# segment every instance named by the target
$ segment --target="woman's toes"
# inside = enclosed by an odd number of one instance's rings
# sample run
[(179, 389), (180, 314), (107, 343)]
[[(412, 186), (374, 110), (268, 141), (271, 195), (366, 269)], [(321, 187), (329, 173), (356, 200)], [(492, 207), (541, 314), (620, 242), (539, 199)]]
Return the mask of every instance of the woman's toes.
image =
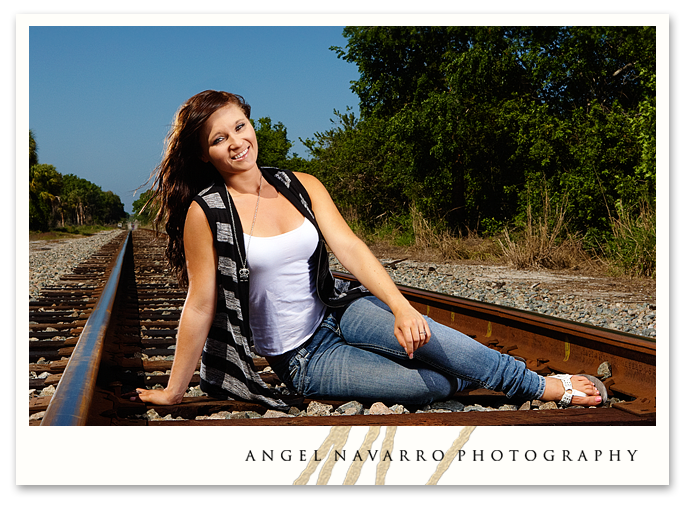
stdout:
[(571, 403), (577, 405), (596, 406), (602, 403), (602, 398), (596, 386), (589, 379), (582, 376), (573, 376), (571, 381), (574, 389), (586, 394), (586, 397), (574, 396)]

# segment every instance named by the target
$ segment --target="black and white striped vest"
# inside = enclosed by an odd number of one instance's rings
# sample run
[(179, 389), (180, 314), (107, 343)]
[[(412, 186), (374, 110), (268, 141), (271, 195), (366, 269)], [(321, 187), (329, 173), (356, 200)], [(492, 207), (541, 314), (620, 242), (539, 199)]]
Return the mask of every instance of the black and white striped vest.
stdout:
[[(220, 181), (203, 190), (194, 199), (203, 209), (211, 229), (218, 258), (217, 281), (217, 305), (216, 314), (204, 347), (200, 372), (202, 390), (211, 396), (259, 402), (273, 409), (287, 410), (289, 406), (280, 397), (277, 391), (269, 387), (254, 369), (251, 351), (252, 337), (249, 322), (249, 283), (238, 283), (238, 271), (240, 267), (239, 249), (242, 258), (246, 258), (242, 226), (235, 207), (229, 198), (224, 183)], [(313, 255), (317, 255), (317, 294), (328, 307), (343, 307), (355, 299), (368, 294), (367, 290), (358, 283), (334, 279), (329, 268), (329, 259), (324, 239), (312, 211), (310, 198), (306, 190), (292, 172), (275, 168), (261, 167), (264, 178), (295, 206), (317, 229), (320, 240)], [(232, 218), (239, 241), (235, 241), (231, 220)]]

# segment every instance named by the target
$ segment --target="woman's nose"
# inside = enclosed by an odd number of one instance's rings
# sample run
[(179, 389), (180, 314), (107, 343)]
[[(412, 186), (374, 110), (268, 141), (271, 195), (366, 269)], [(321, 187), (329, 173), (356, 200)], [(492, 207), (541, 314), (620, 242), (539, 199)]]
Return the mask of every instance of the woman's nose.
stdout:
[(240, 137), (236, 135), (231, 134), (230, 136), (229, 134), (229, 147), (230, 149), (234, 149), (240, 145)]

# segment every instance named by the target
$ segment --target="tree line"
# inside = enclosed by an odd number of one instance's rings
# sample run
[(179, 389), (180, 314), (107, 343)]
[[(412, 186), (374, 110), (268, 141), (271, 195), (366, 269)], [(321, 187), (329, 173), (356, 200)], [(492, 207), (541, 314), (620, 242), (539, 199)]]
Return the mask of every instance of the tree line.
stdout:
[(95, 224), (113, 224), (128, 216), (119, 197), (110, 191), (103, 192), (100, 187), (89, 181), (71, 174), (62, 174), (52, 165), (39, 163), (37, 144), (31, 129), (29, 135), (29, 207), (30, 231), (46, 231), (52, 229)]
[(350, 87), (360, 100), (360, 113), (335, 111), (334, 127), (303, 141), (312, 157), (303, 167), (324, 181), (338, 205), (351, 216), (373, 226), (385, 218), (406, 225), (412, 209), (458, 233), (494, 234), (505, 227), (525, 227), (531, 211), (540, 213), (546, 201), (558, 203), (564, 208), (568, 231), (580, 235), (588, 248), (612, 238), (612, 223), (624, 214), (655, 208), (655, 116), (656, 106), (655, 27), (412, 27), (345, 27), (346, 47), (331, 47), (337, 57), (357, 65), (361, 75)]

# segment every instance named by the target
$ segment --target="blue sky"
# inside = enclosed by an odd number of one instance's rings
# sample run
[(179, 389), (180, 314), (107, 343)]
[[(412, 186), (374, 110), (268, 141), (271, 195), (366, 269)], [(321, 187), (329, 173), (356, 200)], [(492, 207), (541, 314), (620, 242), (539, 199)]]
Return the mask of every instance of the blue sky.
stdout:
[(305, 139), (330, 128), (334, 109), (344, 112), (348, 106), (358, 110), (358, 99), (350, 90), (350, 82), (359, 78), (356, 65), (339, 59), (329, 47), (347, 45), (340, 26), (214, 27), (116, 26), (31, 26), (29, 42), (30, 65), (29, 70), (30, 127), (34, 133), (39, 151), (39, 162), (53, 165), (62, 174), (75, 174), (119, 195), (127, 212), (132, 212), (133, 191), (146, 181), (160, 158), (166, 133), (176, 109), (189, 97), (206, 89), (221, 89), (240, 94), (251, 104), (253, 119), (269, 116), (274, 123), (282, 121), (293, 144), (292, 152), (307, 156), (299, 137)]

